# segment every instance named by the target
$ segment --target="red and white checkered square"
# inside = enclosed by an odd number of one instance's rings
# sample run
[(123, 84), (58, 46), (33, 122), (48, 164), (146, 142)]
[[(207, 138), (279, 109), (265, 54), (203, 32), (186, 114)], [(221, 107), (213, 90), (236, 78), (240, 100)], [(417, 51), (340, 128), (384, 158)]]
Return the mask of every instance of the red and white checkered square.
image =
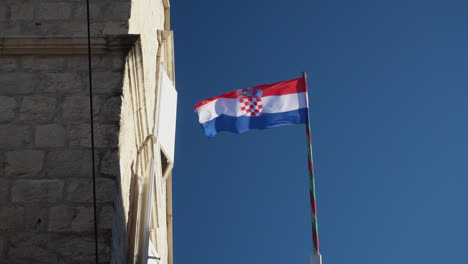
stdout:
[(262, 101), (260, 97), (250, 96), (244, 96), (246, 97), (239, 98), (240, 105), (242, 114), (245, 116), (252, 116), (257, 117), (255, 116), (260, 116), (263, 110), (263, 106)]

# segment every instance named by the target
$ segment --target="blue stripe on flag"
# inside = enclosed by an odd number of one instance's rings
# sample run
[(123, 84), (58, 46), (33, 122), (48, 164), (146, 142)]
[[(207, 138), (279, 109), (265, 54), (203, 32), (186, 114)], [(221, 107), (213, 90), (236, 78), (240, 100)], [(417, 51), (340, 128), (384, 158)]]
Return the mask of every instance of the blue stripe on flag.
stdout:
[(251, 129), (266, 129), (292, 124), (306, 124), (308, 119), (307, 114), (308, 108), (302, 108), (296, 110), (278, 113), (264, 113), (257, 117), (250, 117), (244, 116), (236, 117), (224, 115), (221, 115), (216, 118), (200, 125), (204, 128), (205, 135), (209, 137), (214, 137), (218, 132), (225, 131), (236, 133), (241, 133)]

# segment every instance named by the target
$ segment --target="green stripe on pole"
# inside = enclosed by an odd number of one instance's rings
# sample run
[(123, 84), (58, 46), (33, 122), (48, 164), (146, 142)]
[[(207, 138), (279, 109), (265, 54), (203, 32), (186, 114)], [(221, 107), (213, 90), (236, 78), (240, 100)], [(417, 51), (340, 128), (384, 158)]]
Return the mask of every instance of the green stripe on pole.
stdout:
[[(312, 145), (309, 113), (307, 111), (307, 116), (306, 133), (307, 137), (308, 159), (309, 176), (310, 190), (311, 212), (312, 218), (312, 230), (313, 248), (314, 246), (313, 253), (315, 256), (320, 254), (318, 234), (318, 226), (317, 215), (316, 202), (315, 181), (313, 163)], [(307, 89), (306, 73), (304, 73), (303, 76), (305, 86)], [(308, 94), (307, 96), (307, 102), (308, 100)], [(307, 104), (308, 107), (308, 101)]]

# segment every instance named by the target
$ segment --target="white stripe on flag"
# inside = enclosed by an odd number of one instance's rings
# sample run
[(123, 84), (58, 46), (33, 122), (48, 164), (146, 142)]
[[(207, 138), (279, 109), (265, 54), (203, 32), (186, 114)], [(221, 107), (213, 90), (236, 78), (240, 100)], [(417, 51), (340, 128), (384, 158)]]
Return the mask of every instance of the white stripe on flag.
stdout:
[[(223, 114), (229, 116), (237, 117), (243, 115), (242, 111), (241, 111), (239, 102), (237, 98), (220, 98), (210, 102), (197, 108), (200, 123), (205, 123)], [(263, 113), (280, 113), (299, 109), (303, 108), (307, 108), (307, 96), (305, 92), (303, 93), (290, 94), (278, 96), (267, 96), (261, 98), (263, 106)]]

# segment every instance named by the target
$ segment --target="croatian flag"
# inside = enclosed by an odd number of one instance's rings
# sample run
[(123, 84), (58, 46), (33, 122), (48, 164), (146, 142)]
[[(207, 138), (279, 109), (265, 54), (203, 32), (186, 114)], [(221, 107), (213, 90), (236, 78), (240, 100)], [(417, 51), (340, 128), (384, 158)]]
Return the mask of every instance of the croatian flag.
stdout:
[(267, 84), (235, 90), (200, 102), (195, 106), (199, 116), (199, 121), (203, 128), (206, 136), (211, 137), (215, 136), (218, 132), (225, 131), (236, 133), (241, 133), (251, 129), (264, 129), (293, 124), (304, 124), (308, 123), (308, 104), (307, 89), (304, 77), (289, 80), (272, 84)]

